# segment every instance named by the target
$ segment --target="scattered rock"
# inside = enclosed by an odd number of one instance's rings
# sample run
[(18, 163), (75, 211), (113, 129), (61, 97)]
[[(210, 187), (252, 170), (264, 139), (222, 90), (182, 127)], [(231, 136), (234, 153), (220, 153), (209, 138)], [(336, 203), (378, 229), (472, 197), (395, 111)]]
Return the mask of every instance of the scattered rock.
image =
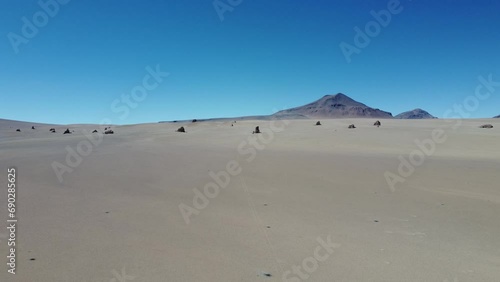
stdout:
[(16, 129), (16, 132), (21, 132), (21, 130), (20, 129)]
[(95, 130), (91, 133), (99, 133), (97, 132), (99, 131)]
[(66, 129), (63, 134), (71, 134), (71, 131), (68, 129)]
[(35, 128), (36, 127), (32, 126), (32, 130), (35, 130)]
[(489, 124), (485, 124), (478, 127), (482, 128), (493, 128), (493, 125)]
[(319, 122), (318, 120), (316, 124), (314, 125), (318, 126), (322, 125), (321, 124), (320, 120)]
[(374, 220), (374, 222), (380, 222), (378, 220)]
[(418, 108), (413, 110), (405, 112), (404, 112), (393, 117), (396, 119), (435, 119), (437, 118), (431, 115), (431, 114), (424, 110)]
[(186, 132), (184, 127), (181, 127), (176, 131), (179, 132), (185, 133)]
[(197, 122), (197, 119), (193, 119), (192, 121), (193, 123)]
[(374, 126), (380, 127), (381, 125), (381, 123), (378, 119), (374, 124)]
[(110, 129), (109, 129), (105, 131), (104, 134), (114, 134), (114, 131)]
[(260, 126), (256, 126), (256, 127), (252, 134), (257, 134), (261, 133), (259, 127)]
[(30, 261), (35, 261), (35, 258), (30, 258)]
[(354, 124), (352, 124), (348, 126), (349, 129), (353, 129), (356, 128)]

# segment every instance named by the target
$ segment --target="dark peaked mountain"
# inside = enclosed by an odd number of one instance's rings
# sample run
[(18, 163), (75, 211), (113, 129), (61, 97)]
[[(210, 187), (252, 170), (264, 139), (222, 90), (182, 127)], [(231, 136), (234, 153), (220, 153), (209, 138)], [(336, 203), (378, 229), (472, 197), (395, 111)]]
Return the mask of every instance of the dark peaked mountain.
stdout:
[(275, 117), (282, 118), (288, 116), (295, 117), (299, 117), (338, 118), (361, 118), (365, 117), (382, 118), (391, 118), (393, 117), (391, 113), (369, 107), (364, 104), (360, 103), (341, 93), (334, 95), (326, 95), (317, 101), (301, 106), (280, 111), (272, 115)]
[(500, 118), (500, 115), (496, 116), (493, 118)]
[(399, 119), (433, 119), (437, 118), (431, 115), (431, 114), (424, 110), (418, 108), (413, 110), (401, 113), (395, 116), (394, 118)]

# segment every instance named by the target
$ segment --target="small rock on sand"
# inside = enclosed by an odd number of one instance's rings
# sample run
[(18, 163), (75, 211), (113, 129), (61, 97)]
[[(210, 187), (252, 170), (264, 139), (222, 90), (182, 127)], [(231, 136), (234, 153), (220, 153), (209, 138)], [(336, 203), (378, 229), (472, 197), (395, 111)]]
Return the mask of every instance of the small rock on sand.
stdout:
[(485, 124), (478, 127), (482, 128), (493, 128), (493, 125), (489, 124)]

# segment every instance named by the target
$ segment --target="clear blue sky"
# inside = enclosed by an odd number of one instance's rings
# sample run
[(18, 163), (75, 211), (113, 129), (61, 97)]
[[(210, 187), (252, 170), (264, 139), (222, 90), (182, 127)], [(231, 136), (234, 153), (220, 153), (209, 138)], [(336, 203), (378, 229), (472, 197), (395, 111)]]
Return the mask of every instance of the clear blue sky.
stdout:
[[(19, 43), (17, 55), (8, 36), (10, 32), (22, 36), (23, 16), (32, 22), (35, 14), (42, 9), (37, 1), (3, 1), (0, 16), (0, 118), (55, 123), (97, 123), (106, 117), (118, 124), (201, 118), (265, 114), (314, 101), (326, 94), (341, 92), (361, 102), (397, 114), (420, 106), (440, 118), (445, 111), (474, 93), (478, 76), (492, 74), (494, 80), (500, 81), (500, 0), (459, 1), (401, 0), (402, 11), (391, 19), (361, 52), (353, 55), (349, 64), (338, 46), (342, 42), (354, 44), (355, 26), (362, 28), (374, 18), (369, 11), (387, 9), (387, 1), (336, 1), (244, 0), (230, 12), (226, 12), (222, 22), (211, 0), (145, 1), (114, 0), (106, 1), (89, 1), (73, 0), (59, 7), (59, 11), (26, 43)], [(124, 118), (110, 108), (113, 101), (142, 83), (146, 66), (156, 67), (171, 74)], [(500, 114), (500, 86), (487, 101), (483, 101), (471, 117), (490, 117)]]

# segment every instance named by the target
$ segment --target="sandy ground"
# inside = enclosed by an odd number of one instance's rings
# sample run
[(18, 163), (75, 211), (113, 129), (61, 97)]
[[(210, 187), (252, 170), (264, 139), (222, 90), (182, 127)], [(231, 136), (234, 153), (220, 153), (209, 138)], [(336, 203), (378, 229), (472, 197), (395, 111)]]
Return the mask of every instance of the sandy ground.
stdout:
[[(113, 127), (115, 135), (92, 135), (101, 141), (93, 145), (81, 131), (97, 128), (89, 125), (68, 126), (76, 133), (61, 135), (66, 126), (56, 126), (57, 134), (48, 133), (51, 126), (38, 126), (31, 131), (31, 124), (16, 123), (12, 129), (6, 120), (0, 124), (0, 182), (3, 188), (0, 194), (0, 253), (3, 258), (0, 281), (317, 281), (442, 281), (456, 282), (500, 281), (500, 119), (466, 120), (454, 129), (455, 120), (383, 120), (380, 128), (374, 127), (371, 119), (347, 120), (322, 120), (323, 126), (314, 126), (315, 120), (294, 120), (289, 123), (262, 121), (218, 122), (149, 124)], [(10, 165), (17, 167), (17, 275), (7, 274), (7, 169)], [(420, 154), (415, 141), (432, 140), (432, 131), (441, 128), (445, 141), (435, 145), (435, 150), (407, 176), (399, 175), (400, 156), (407, 160)], [(404, 179), (391, 190), (384, 175), (389, 171)], [(61, 183), (51, 165), (57, 162), (73, 170), (63, 174)], [(67, 162), (68, 149), (83, 152), (80, 165), (74, 158)], [(216, 184), (210, 173), (230, 176)], [(263, 132), (260, 136), (250, 134), (257, 124)], [(493, 130), (477, 128), (484, 123), (494, 124)], [(174, 132), (181, 125), (186, 127), (187, 133)], [(346, 129), (349, 123), (355, 123), (357, 129)]]

